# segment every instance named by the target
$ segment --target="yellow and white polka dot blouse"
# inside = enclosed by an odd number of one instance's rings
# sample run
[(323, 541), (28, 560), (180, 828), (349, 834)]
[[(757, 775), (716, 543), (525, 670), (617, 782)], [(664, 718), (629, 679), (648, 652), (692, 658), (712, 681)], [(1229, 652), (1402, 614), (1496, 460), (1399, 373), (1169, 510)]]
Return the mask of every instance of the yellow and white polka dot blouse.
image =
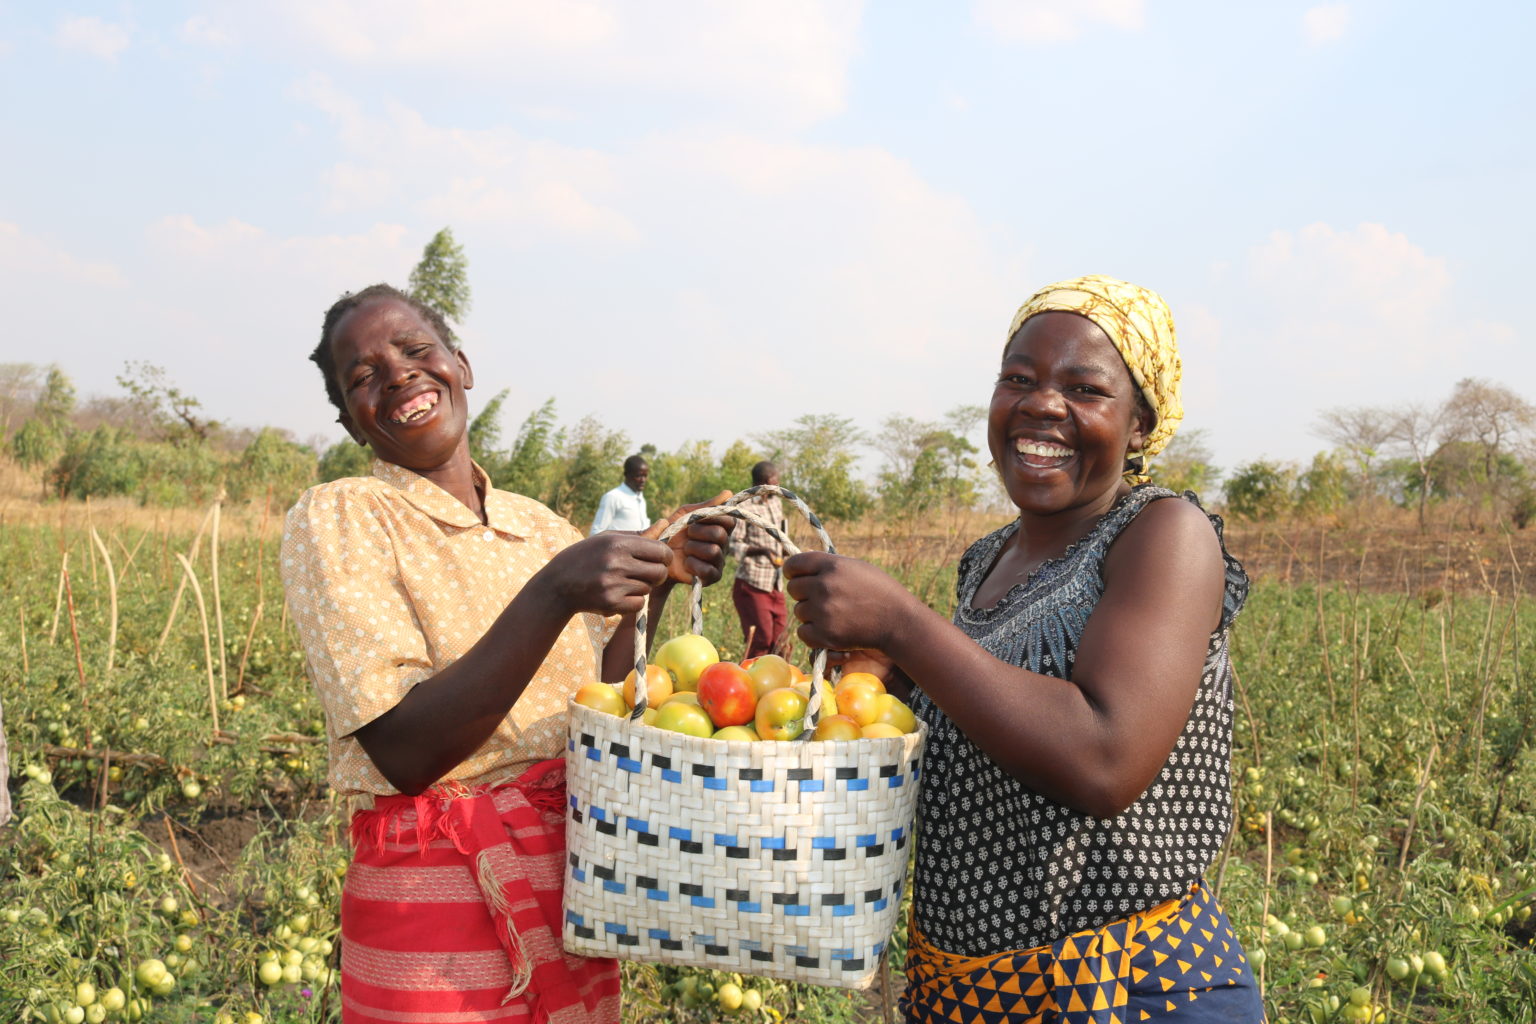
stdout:
[[(525, 583), (558, 552), (583, 538), (568, 522), (532, 499), (490, 488), (479, 466), (475, 471), (484, 491), (487, 526), (468, 508), (435, 484), (403, 468), (376, 459), (371, 477), (340, 479), (307, 490), (288, 514), (281, 551), (281, 569), (288, 601), (326, 717), (330, 784), (339, 793), (352, 795), (396, 793), (352, 734), (396, 705), (412, 687), (425, 684), (477, 642)], [(485, 745), (443, 778), (472, 785), (505, 783), (533, 763), (563, 754), (566, 701), (579, 686), (599, 678), (601, 653), (619, 620), (579, 614), (568, 624), (534, 678)]]

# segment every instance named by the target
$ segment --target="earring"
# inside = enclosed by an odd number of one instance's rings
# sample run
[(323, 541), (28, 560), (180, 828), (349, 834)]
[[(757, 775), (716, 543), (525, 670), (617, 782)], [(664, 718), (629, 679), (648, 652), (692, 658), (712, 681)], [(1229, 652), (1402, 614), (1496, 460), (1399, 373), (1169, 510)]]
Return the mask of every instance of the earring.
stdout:
[(1143, 450), (1129, 450), (1126, 456), (1124, 473), (1133, 473), (1139, 475), (1145, 472), (1145, 456)]

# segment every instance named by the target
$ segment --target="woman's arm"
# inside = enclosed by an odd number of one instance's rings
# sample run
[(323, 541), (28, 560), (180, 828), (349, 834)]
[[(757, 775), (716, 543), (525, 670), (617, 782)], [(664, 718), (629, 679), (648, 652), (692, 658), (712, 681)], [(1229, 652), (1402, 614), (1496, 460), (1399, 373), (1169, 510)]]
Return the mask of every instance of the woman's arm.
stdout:
[(1209, 637), (1220, 618), (1225, 567), (1216, 535), (1202, 511), (1185, 501), (1153, 501), (1123, 532), (1105, 557), (1105, 592), (1083, 631), (1070, 681), (1034, 673), (998, 660), (876, 568), (853, 559), (809, 551), (785, 562), (789, 593), (797, 599), (798, 635), (807, 644), (841, 650), (871, 649), (883, 652), (930, 696), (973, 742), (1013, 776), (1055, 801), (1102, 818), (1126, 809), (1156, 776), (1185, 725), (1197, 691)]
[(632, 615), (666, 577), (671, 554), (667, 546), (652, 539), (625, 533), (605, 533), (568, 546), (535, 574), (500, 614), (482, 638), (455, 662), (410, 689), (393, 707), (353, 733), (382, 775), (396, 788), (410, 796), (422, 792), (472, 754), (490, 737), (542, 664), (572, 616), (584, 612)]

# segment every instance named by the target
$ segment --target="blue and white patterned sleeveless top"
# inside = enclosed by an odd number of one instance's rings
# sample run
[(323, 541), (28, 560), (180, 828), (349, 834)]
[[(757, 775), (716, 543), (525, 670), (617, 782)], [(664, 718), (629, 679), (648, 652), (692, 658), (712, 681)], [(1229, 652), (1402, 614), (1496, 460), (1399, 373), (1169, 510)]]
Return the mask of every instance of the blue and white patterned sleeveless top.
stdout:
[[(1229, 627), (1248, 596), (1248, 576), (1222, 545), (1226, 569), (1224, 604), (1219, 626), (1210, 639), (1198, 692), (1189, 718), (1167, 762), (1147, 790), (1122, 814), (1106, 820), (1075, 811), (1036, 793), (1002, 769), (971, 742), (925, 693), (914, 691), (913, 708), (931, 730), (924, 757), (914, 887), (918, 925), (935, 948), (959, 955), (978, 956), (1045, 944), (1074, 931), (1103, 924), (1184, 894), (1206, 872), (1225, 840), (1231, 821), (1230, 764), (1233, 700), (1228, 644)], [(1178, 496), (1166, 489), (1145, 485), (1132, 490), (1061, 556), (1043, 564), (992, 608), (972, 608), (976, 590), (1017, 528), (1017, 520), (974, 543), (962, 558), (958, 573), (955, 624), (995, 657), (1038, 673), (1070, 679), (1079, 638), (1103, 591), (1102, 565), (1107, 550), (1126, 525), (1151, 501)], [(1210, 515), (1220, 540), (1222, 521)]]

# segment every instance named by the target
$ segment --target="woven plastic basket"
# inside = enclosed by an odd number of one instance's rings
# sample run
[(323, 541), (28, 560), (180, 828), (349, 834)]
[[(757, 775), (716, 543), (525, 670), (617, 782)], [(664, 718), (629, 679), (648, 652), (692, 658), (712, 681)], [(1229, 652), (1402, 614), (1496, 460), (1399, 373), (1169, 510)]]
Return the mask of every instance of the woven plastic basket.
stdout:
[[(844, 988), (864, 988), (873, 981), (901, 905), (926, 727), (900, 737), (847, 741), (732, 742), (693, 737), (648, 726), (639, 720), (643, 705), (626, 719), (571, 702), (566, 760), (570, 812), (563, 940), (567, 950), (581, 954), (706, 967)], [(764, 485), (740, 493), (725, 506), (699, 511), (692, 518), (726, 513), (762, 526), (796, 550), (776, 527), (738, 505), (754, 494), (775, 490), (804, 514), (832, 550), (819, 521), (794, 493)], [(806, 737), (818, 715), (826, 652), (815, 652)], [(644, 619), (638, 623), (637, 678), (644, 679)], [(695, 632), (700, 630), (699, 589), (692, 598)]]

